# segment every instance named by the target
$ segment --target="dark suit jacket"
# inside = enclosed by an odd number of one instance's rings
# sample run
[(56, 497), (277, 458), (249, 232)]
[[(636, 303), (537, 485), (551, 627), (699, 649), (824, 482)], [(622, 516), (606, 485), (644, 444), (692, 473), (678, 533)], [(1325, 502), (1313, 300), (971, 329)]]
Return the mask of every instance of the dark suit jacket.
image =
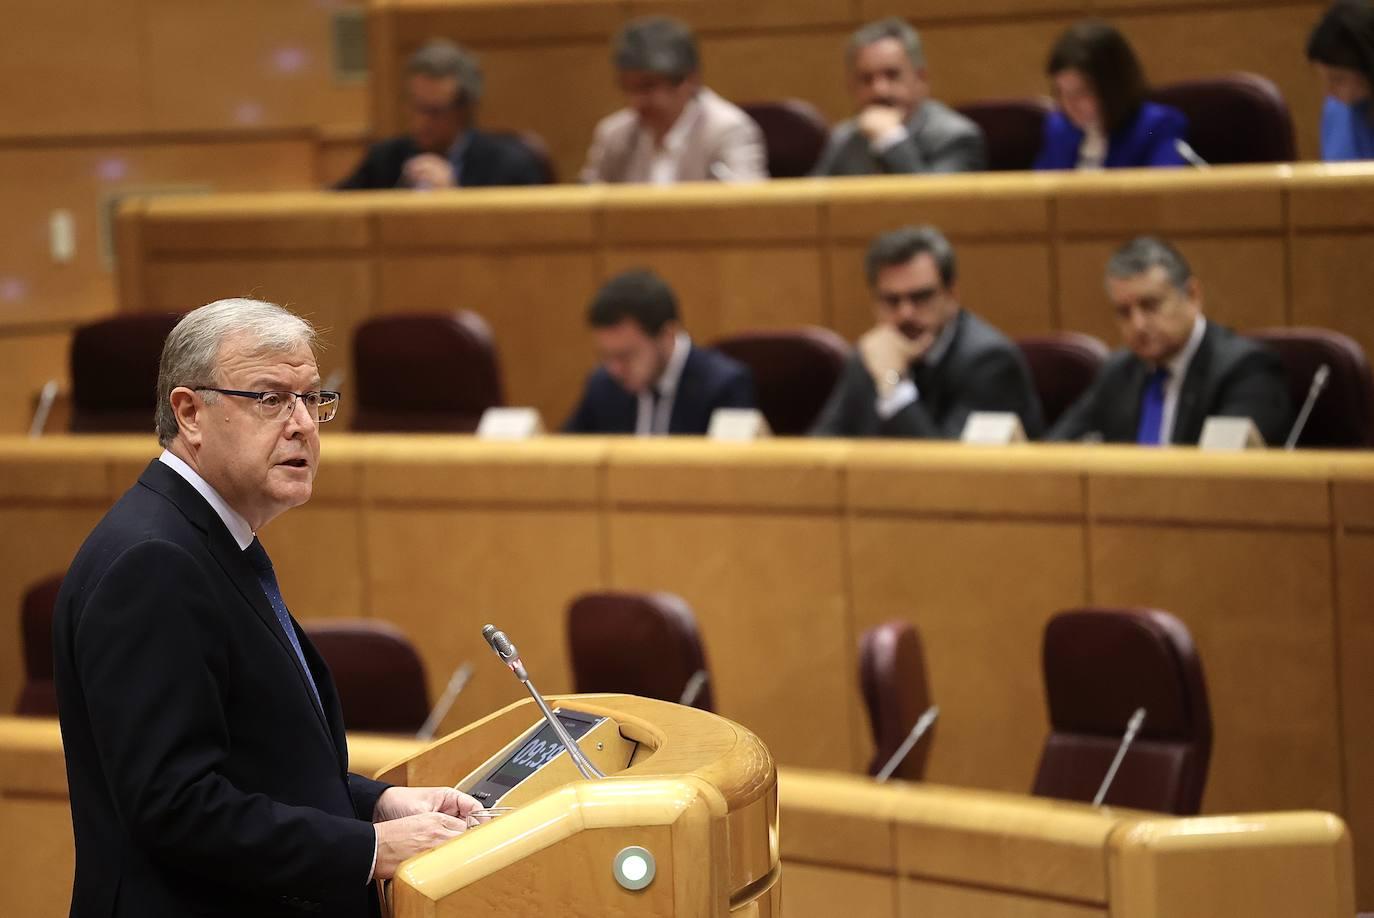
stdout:
[(918, 399), (885, 421), (880, 418), (876, 407), (877, 391), (858, 351), (851, 358), (811, 432), (815, 436), (959, 438), (971, 412), (1013, 412), (1019, 416), (1028, 438), (1038, 437), (1043, 427), (1041, 408), (1027, 366), (1019, 348), (996, 329), (965, 309), (959, 312), (950, 346), (933, 368), (914, 364), (911, 373), (919, 394)]
[[(1170, 442), (1177, 444), (1197, 444), (1207, 416), (1243, 416), (1252, 418), (1268, 444), (1282, 443), (1294, 418), (1282, 366), (1277, 356), (1267, 348), (1209, 321), (1199, 347), (1189, 364), (1181, 387)], [(1098, 434), (1106, 442), (1136, 442), (1143, 391), (1149, 367), (1129, 350), (1121, 349), (1110, 356), (1091, 387), (1064, 414), (1046, 437), (1052, 440), (1076, 440)]]
[(926, 100), (907, 121), (908, 138), (876, 155), (853, 119), (842, 122), (834, 127), (813, 171), (819, 176), (937, 173), (976, 171), (987, 168), (986, 142), (981, 128), (967, 117), (935, 100)]
[(155, 460), (95, 528), (68, 569), (54, 612), (54, 664), (76, 845), (76, 867), (71, 912), (72, 916), (297, 916), (311, 913), (361, 918), (375, 912), (368, 877), (374, 853), (373, 809), (385, 785), (349, 773), (342, 715), (329, 671), (302, 631), (296, 629), (324, 707), (318, 703), (248, 561), (210, 505), (174, 470)]
[[(462, 165), (458, 177), (459, 187), (500, 186), (544, 184), (548, 181), (543, 165), (523, 144), (511, 137), (472, 131), (467, 146), (462, 155)], [(339, 190), (391, 189), (400, 187), (402, 169), (406, 161), (422, 152), (409, 136), (398, 136), (372, 145), (354, 173), (335, 186)]]
[[(703, 435), (708, 431), (711, 414), (718, 408), (756, 408), (756, 403), (752, 375), (747, 367), (715, 350), (693, 346), (688, 355), (679, 381), (669, 422), (669, 434)], [(638, 408), (638, 397), (624, 389), (601, 367), (588, 377), (580, 403), (565, 423), (563, 431), (569, 433), (634, 434)]]
[[(1109, 139), (1103, 168), (1182, 166), (1187, 164), (1176, 148), (1176, 141), (1186, 137), (1188, 125), (1186, 115), (1172, 107), (1146, 102), (1135, 116), (1113, 132)], [(1075, 170), (1084, 133), (1059, 111), (1046, 117), (1042, 147), (1033, 168), (1040, 170)]]

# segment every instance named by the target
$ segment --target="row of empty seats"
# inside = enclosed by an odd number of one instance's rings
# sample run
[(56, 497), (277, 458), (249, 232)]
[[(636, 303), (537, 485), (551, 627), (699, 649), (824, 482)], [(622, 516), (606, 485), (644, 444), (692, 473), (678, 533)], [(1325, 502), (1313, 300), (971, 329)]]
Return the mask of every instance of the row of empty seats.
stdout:
[[(1091, 801), (1117, 752), (1126, 723), (1138, 706), (1147, 710), (1145, 726), (1120, 768), (1106, 800), (1115, 805), (1180, 814), (1199, 813), (1211, 748), (1211, 720), (1201, 663), (1187, 628), (1174, 616), (1156, 610), (1097, 609), (1065, 611), (1050, 619), (1043, 642), (1044, 681), (1051, 725), (1031, 792), (1038, 796)], [(576, 693), (614, 692), (688, 703), (708, 711), (716, 709), (704, 643), (689, 605), (671, 593), (609, 592), (588, 593), (575, 599), (568, 609), (567, 636)], [(431, 711), (423, 663), (411, 642), (395, 626), (374, 620), (310, 621), (303, 626), (331, 670), (349, 730), (414, 734)], [(894, 755), (931, 702), (921, 639), (912, 624), (895, 620), (867, 630), (859, 643), (859, 680), (876, 750), (867, 772), (875, 776)], [(35, 584), (24, 597), (21, 616), (26, 680), (15, 708), (23, 716), (55, 716), (51, 624), (61, 576)], [(904, 780), (922, 780), (934, 734), (932, 730), (903, 759), (892, 774)]]
[[(359, 325), (353, 339), (353, 378), (347, 397), (354, 404), (353, 429), (362, 432), (473, 432), (486, 409), (505, 405), (499, 349), (488, 325), (473, 311), (378, 316)], [(72, 400), (70, 430), (75, 433), (151, 431), (157, 369), (163, 342), (180, 315), (156, 313), (121, 315), (78, 328), (71, 347)], [(1270, 328), (1247, 333), (1276, 350), (1284, 363), (1293, 405), (1303, 404), (1316, 369), (1324, 363), (1332, 370), (1328, 387), (1316, 404), (1298, 445), (1310, 448), (1358, 448), (1374, 446), (1374, 377), (1361, 346), (1341, 333), (1317, 328)], [(851, 345), (833, 331), (817, 327), (734, 333), (711, 344), (752, 369), (759, 406), (774, 433), (799, 436), (809, 430), (847, 361)], [(1100, 340), (1080, 333), (1062, 332), (1019, 339), (1048, 424), (1052, 424), (1092, 382), (1109, 351)]]

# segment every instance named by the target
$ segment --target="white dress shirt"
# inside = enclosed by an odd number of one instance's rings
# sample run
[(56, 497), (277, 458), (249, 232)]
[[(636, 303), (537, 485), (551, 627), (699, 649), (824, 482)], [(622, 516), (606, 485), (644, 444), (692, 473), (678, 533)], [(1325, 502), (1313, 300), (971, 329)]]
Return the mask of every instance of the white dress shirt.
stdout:
[(660, 185), (675, 184), (678, 180), (681, 159), (685, 149), (686, 139), (700, 113), (701, 105), (694, 96), (687, 104), (664, 138), (661, 146), (657, 145), (651, 131), (641, 126), (638, 143), (641, 149), (647, 148), (649, 152), (649, 183)]
[(655, 409), (653, 392), (649, 390), (639, 393), (635, 436), (663, 435), (668, 433), (676, 393), (687, 358), (692, 346), (690, 336), (684, 331), (679, 331), (675, 337), (672, 353), (655, 386), (659, 393), (658, 403)]
[(1172, 443), (1173, 428), (1182, 387), (1188, 368), (1200, 345), (1206, 330), (1207, 321), (1200, 314), (1196, 319), (1188, 339), (1183, 348), (1171, 359), (1165, 362), (1164, 367), (1170, 372), (1166, 381), (1160, 431), (1160, 444)]

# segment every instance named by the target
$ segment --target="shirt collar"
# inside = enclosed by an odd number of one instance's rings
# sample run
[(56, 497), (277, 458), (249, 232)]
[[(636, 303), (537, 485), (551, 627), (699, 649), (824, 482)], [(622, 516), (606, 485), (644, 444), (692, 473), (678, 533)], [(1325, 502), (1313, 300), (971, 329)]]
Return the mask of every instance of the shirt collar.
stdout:
[(1206, 319), (1201, 315), (1197, 315), (1189, 337), (1183, 348), (1172, 358), (1165, 362), (1164, 366), (1168, 371), (1172, 380), (1181, 380), (1186, 373), (1190, 363), (1199, 348), (1206, 329)]
[(692, 346), (690, 337), (686, 331), (680, 331), (675, 335), (673, 351), (656, 385), (660, 398), (674, 394), (679, 384), (687, 358)]
[(164, 449), (158, 460), (166, 465), (188, 482), (210, 505), (223, 522), (241, 550), (247, 549), (254, 539), (253, 530), (246, 520), (231, 507), (216, 490), (182, 459), (170, 451)]

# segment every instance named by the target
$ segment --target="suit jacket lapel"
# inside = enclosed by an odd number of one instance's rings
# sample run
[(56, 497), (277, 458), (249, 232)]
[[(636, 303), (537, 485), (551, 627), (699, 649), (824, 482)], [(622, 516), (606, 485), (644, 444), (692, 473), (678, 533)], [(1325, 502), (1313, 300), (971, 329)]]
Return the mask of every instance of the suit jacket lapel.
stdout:
[(1137, 440), (1145, 382), (1148, 375), (1146, 365), (1135, 357), (1130, 363), (1127, 382), (1123, 394), (1123, 403), (1109, 412), (1108, 424), (1121, 425), (1112, 431), (1103, 431), (1106, 442), (1124, 442), (1133, 443)]

